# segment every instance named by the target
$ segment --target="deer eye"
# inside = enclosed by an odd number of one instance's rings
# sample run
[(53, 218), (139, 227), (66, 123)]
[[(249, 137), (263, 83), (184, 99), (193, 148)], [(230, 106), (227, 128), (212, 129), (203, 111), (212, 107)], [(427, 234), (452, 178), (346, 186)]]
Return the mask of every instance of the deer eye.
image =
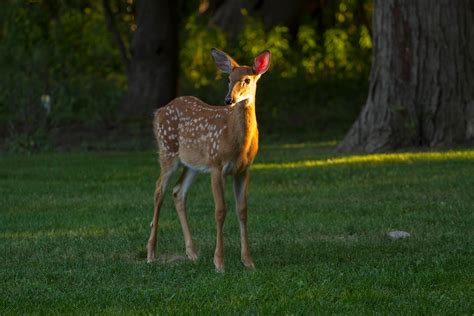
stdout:
[(250, 79), (247, 78), (243, 81), (247, 84), (249, 84), (250, 83)]

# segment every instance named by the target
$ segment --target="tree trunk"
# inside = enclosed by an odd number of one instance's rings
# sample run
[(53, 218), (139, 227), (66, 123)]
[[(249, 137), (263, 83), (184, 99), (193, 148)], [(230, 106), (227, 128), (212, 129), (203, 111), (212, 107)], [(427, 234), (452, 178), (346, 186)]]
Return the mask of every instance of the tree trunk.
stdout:
[(373, 36), (374, 40), (372, 68), (369, 80), (369, 91), (366, 103), (357, 119), (337, 149), (345, 151), (355, 151), (372, 152), (389, 150), (410, 146), (447, 146), (474, 141), (474, 2), (467, 0), (375, 0), (375, 8), (373, 16)]
[(132, 59), (130, 72), (128, 92), (124, 105), (124, 113), (128, 120), (142, 120), (147, 117), (151, 117), (153, 110), (166, 104), (176, 96), (178, 72), (178, 24), (177, 9), (178, 1), (154, 0), (138, 0), (136, 6), (136, 13), (137, 29), (133, 37), (131, 48)]

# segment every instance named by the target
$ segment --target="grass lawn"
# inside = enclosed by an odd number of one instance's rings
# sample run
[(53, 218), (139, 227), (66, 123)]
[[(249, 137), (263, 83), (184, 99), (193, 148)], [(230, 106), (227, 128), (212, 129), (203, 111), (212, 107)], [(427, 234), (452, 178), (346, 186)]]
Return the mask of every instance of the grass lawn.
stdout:
[[(0, 157), (0, 313), (118, 313), (284, 313), (407, 314), (474, 314), (474, 149), (464, 149), (440, 153), (430, 152), (364, 156), (339, 156), (331, 152), (331, 143), (263, 146), (253, 167), (249, 201), (249, 236), (257, 271), (245, 271), (240, 262), (238, 224), (233, 208), (230, 178), (227, 184), (228, 214), (225, 227), (225, 248), (226, 270), (224, 274), (215, 274), (212, 262), (215, 240), (215, 227), (209, 175), (201, 175), (191, 189), (188, 201), (190, 226), (201, 258), (196, 264), (183, 260), (147, 264), (145, 249), (152, 212), (152, 197), (158, 169), (157, 158), (153, 151), (97, 153), (53, 153), (28, 156), (4, 155)], [(161, 213), (157, 254), (168, 258), (185, 253), (180, 225), (169, 193)], [(392, 241), (385, 234), (392, 230), (407, 230), (412, 237)]]

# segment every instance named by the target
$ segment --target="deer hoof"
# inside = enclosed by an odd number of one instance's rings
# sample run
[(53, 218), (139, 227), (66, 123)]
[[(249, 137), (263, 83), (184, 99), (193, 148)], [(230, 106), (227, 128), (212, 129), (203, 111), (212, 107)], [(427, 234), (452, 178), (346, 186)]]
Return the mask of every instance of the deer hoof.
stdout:
[(222, 258), (218, 258), (214, 257), (215, 272), (216, 271), (218, 273), (224, 273), (225, 271), (224, 266), (224, 262)]
[(152, 247), (151, 248), (148, 244), (147, 249), (147, 263), (151, 263), (151, 262), (155, 261), (155, 252)]
[(251, 259), (241, 259), (241, 264), (242, 262), (243, 266), (249, 270), (253, 271), (256, 270), (255, 265)]
[(195, 248), (186, 248), (186, 254), (189, 259), (194, 262), (197, 262), (198, 258), (198, 256), (194, 249)]
[(151, 263), (155, 261), (155, 257), (154, 254), (152, 255), (148, 255), (147, 258), (147, 263)]

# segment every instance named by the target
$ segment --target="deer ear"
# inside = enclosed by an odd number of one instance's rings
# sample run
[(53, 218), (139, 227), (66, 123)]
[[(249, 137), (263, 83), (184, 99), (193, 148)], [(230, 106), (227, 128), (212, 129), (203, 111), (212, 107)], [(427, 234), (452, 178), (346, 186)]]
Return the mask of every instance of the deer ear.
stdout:
[(211, 48), (211, 53), (215, 64), (218, 69), (226, 73), (231, 73), (233, 69), (239, 66), (230, 56), (223, 52), (215, 48)]
[(256, 75), (260, 75), (266, 72), (268, 69), (270, 65), (271, 54), (269, 50), (265, 50), (259, 54), (254, 60), (254, 64), (253, 68)]

